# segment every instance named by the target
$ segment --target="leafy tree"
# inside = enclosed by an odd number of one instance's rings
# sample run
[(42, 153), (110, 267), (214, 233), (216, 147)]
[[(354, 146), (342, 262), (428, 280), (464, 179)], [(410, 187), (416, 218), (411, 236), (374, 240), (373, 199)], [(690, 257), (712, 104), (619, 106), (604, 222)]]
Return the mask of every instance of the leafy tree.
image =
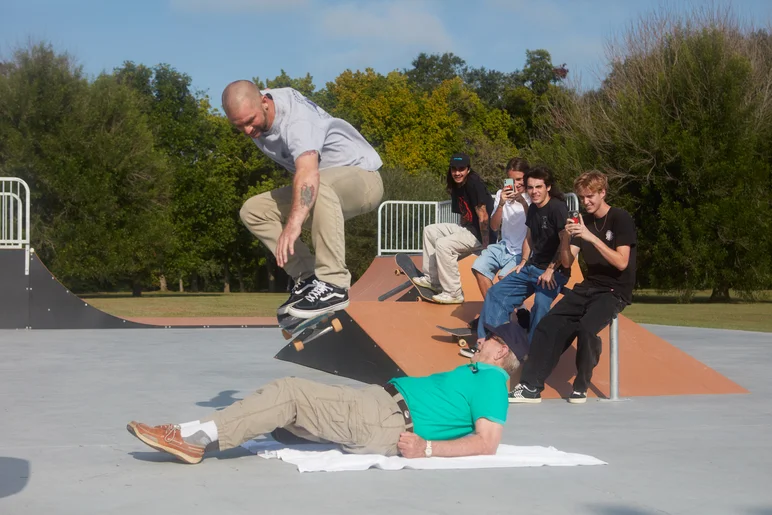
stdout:
[(436, 54), (429, 55), (422, 52), (412, 61), (412, 69), (402, 70), (411, 85), (420, 90), (430, 92), (446, 80), (450, 80), (456, 77), (463, 76), (466, 69), (466, 62), (461, 58), (452, 53)]
[(772, 61), (765, 36), (746, 32), (732, 14), (707, 12), (679, 18), (667, 12), (644, 19), (612, 48), (611, 71), (600, 90), (582, 95), (564, 95), (554, 103), (549, 124), (544, 126), (545, 138), (534, 147), (536, 154), (563, 165), (572, 176), (590, 167), (604, 170), (614, 178), (616, 201), (633, 212), (639, 232), (639, 276), (641, 284), (665, 290), (679, 290), (687, 300), (695, 289), (712, 288), (714, 298), (727, 299), (732, 288), (748, 296), (772, 283), (770, 255), (770, 209), (772, 110), (768, 85), (772, 76)]
[(130, 284), (135, 292), (149, 280), (151, 272), (168, 248), (163, 236), (169, 229), (169, 171), (164, 157), (155, 150), (153, 136), (137, 95), (108, 76), (101, 76), (91, 85), (83, 76), (81, 70), (67, 54), (56, 54), (50, 45), (38, 44), (15, 52), (12, 60), (4, 65), (0, 81), (0, 138), (4, 143), (0, 152), (0, 174), (20, 177), (29, 183), (32, 191), (33, 244), (40, 255), (64, 279), (86, 288)]
[(291, 78), (282, 68), (281, 74), (272, 80), (268, 79), (263, 83), (258, 76), (253, 79), (253, 81), (260, 89), (271, 88), (277, 88), (290, 87), (298, 91), (308, 98), (313, 98), (315, 89), (312, 76), (307, 73), (304, 77), (298, 78)]

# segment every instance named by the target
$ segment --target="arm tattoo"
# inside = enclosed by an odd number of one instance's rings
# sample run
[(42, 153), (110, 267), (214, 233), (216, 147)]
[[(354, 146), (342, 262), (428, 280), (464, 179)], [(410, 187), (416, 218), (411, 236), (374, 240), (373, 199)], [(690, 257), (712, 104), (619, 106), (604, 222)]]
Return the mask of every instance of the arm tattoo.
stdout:
[(489, 243), (489, 221), (488, 219), (480, 221), (480, 225), (482, 244), (485, 247), (487, 247)]
[(309, 207), (312, 205), (314, 198), (314, 187), (310, 185), (306, 185), (305, 184), (301, 187), (300, 198), (302, 207)]

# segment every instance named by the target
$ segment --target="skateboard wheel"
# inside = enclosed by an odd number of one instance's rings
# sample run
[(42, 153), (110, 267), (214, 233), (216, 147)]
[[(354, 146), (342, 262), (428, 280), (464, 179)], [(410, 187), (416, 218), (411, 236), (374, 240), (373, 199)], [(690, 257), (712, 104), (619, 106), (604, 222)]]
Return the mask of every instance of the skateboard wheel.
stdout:
[(302, 341), (296, 341), (292, 343), (296, 351), (301, 351), (304, 349), (304, 345)]
[(399, 269), (395, 269), (394, 272), (395, 275), (398, 276), (404, 273)]
[(292, 337), (292, 333), (289, 331), (285, 329), (282, 329), (282, 334), (285, 339), (289, 339)]
[(336, 318), (331, 321), (331, 325), (334, 331), (339, 333), (342, 329), (342, 325), (340, 321)]
[(460, 338), (458, 341), (458, 346), (463, 348), (467, 347), (467, 343), (465, 339), (464, 338)]

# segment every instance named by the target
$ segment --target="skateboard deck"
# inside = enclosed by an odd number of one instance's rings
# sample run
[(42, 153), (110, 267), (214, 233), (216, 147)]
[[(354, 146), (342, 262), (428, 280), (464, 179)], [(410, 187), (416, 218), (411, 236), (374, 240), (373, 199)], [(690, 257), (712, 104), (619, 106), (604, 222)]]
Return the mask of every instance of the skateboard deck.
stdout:
[(285, 319), (283, 324), (280, 322), (283, 337), (287, 340), (291, 339), (295, 335), (310, 327), (316, 326), (318, 324), (328, 321), (336, 312), (328, 312), (309, 319), (300, 319), (292, 316), (293, 320)]
[(415, 283), (415, 279), (424, 275), (418, 270), (418, 269), (408, 254), (397, 254), (395, 258), (398, 269), (394, 271), (396, 274), (403, 273), (410, 279), (413, 287), (419, 292), (419, 300), (422, 299), (431, 302), (435, 302), (432, 298), (435, 293), (433, 290), (419, 285)]
[(470, 347), (469, 342), (474, 342), (476, 338), (475, 334), (472, 330), (467, 327), (463, 328), (448, 328), (443, 326), (437, 325), (436, 327), (441, 330), (451, 335), (459, 347)]

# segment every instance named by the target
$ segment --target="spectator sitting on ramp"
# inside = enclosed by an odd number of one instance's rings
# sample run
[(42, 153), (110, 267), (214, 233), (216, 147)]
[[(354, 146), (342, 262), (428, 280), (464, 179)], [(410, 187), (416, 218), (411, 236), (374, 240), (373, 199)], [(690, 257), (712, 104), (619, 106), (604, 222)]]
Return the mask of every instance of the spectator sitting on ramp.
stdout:
[(598, 334), (620, 312), (632, 302), (632, 293), (635, 282), (637, 243), (636, 229), (632, 218), (625, 210), (609, 206), (605, 200), (608, 184), (607, 176), (597, 171), (589, 171), (576, 178), (574, 188), (587, 213), (580, 218), (580, 223), (567, 223), (566, 230), (572, 237), (570, 243), (566, 240), (561, 243), (561, 253), (569, 267), (578, 254), (582, 253), (588, 270), (584, 281), (565, 291), (563, 297), (542, 320), (534, 333), (528, 362), (524, 366), (521, 380), (510, 395), (510, 403), (538, 403), (546, 380), (558, 363), (562, 354), (577, 340), (576, 364), (577, 372), (569, 402), (575, 404), (584, 403), (594, 368), (598, 363), (603, 345)]
[(564, 266), (560, 251), (561, 240), (567, 240), (569, 236), (565, 229), (568, 213), (567, 207), (554, 179), (552, 172), (545, 166), (532, 167), (526, 176), (526, 188), (532, 202), (527, 213), (526, 224), (528, 228), (521, 261), (514, 271), (490, 288), (484, 300), (478, 323), (478, 338), (484, 338), (484, 325), (498, 325), (507, 321), (516, 307), (520, 306), (526, 298), (533, 294), (534, 300), (530, 315), (530, 329), (529, 338), (533, 337), (534, 331), (542, 317), (550, 310), (551, 304), (568, 280), (570, 269)]
[(484, 299), (497, 273), (501, 279), (512, 271), (521, 261), (523, 244), (527, 234), (526, 217), (531, 200), (525, 192), (524, 176), (530, 170), (527, 161), (521, 158), (513, 158), (507, 163), (506, 174), (510, 182), (497, 192), (490, 220), (490, 228), (501, 235), (500, 241), (489, 245), (474, 262), (472, 269)]
[(358, 389), (345, 386), (332, 386), (297, 378), (285, 378), (269, 383), (244, 399), (204, 419), (177, 425), (171, 424), (152, 426), (132, 421), (127, 426), (129, 432), (154, 449), (167, 452), (187, 463), (194, 464), (202, 461), (206, 446), (217, 443), (220, 450), (230, 449), (258, 436), (283, 428), (298, 437), (311, 441), (338, 443), (346, 452), (361, 454), (401, 455), (407, 458), (439, 456), (448, 457), (495, 454), (501, 438), (508, 411), (508, 378), (514, 382), (527, 352), (525, 332), (516, 324), (508, 323), (495, 328), (488, 327), (488, 335), (470, 364), (445, 372), (423, 377), (403, 377), (391, 379), (384, 387), (373, 385)]
[[(287, 313), (298, 318), (312, 318), (320, 314), (346, 308), (349, 302), (348, 294), (351, 278), (345, 259), (344, 221), (377, 208), (383, 196), (383, 185), (379, 170), (383, 163), (377, 153), (355, 128), (345, 121), (332, 116), (293, 88), (277, 88), (263, 94), (252, 81), (240, 80), (227, 85), (222, 96), (222, 106), (231, 123), (253, 140), (263, 153), (294, 175), (292, 185), (257, 195), (247, 200), (241, 209), (240, 216), (247, 228), (275, 255), (277, 262), (296, 282), (290, 297), (277, 311), (278, 316)], [(310, 227), (315, 257), (299, 238), (302, 227)]]
[(493, 200), (480, 176), (471, 169), (469, 155), (459, 152), (451, 157), (446, 179), (448, 192), (451, 196), (452, 212), (460, 214), (460, 223), (438, 223), (427, 225), (423, 232), (423, 260), (422, 264), (424, 275), (415, 279), (415, 283), (439, 293), (431, 297), (435, 302), (445, 304), (462, 304), (464, 299), (458, 263), (459, 254), (487, 248), (490, 240), (489, 217), (493, 210)]

